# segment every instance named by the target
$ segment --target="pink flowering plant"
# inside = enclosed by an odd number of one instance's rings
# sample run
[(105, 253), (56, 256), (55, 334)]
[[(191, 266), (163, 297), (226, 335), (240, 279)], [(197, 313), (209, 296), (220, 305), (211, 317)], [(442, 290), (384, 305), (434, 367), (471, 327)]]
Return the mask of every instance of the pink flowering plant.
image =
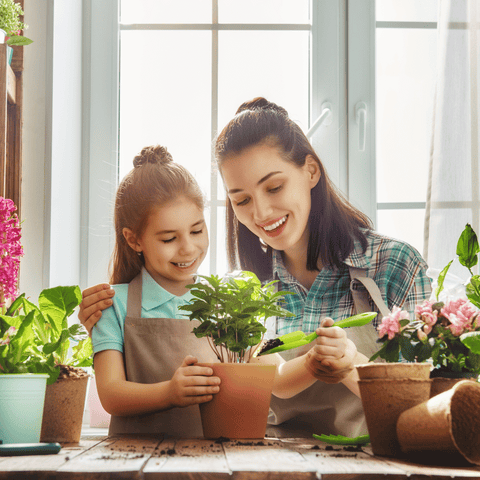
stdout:
[(476, 376), (480, 375), (480, 280), (478, 275), (473, 275), (472, 269), (477, 263), (480, 250), (475, 232), (467, 225), (457, 244), (457, 253), (459, 262), (468, 269), (472, 276), (465, 286), (466, 298), (449, 299), (443, 302), (437, 300), (442, 289), (445, 277), (453, 260), (441, 271), (438, 281), (438, 286), (434, 293), (434, 301), (425, 301), (420, 305), (415, 305), (415, 319), (411, 320), (408, 312), (394, 306), (391, 314), (384, 317), (378, 327), (379, 341), (384, 345), (369, 359), (372, 361), (379, 357), (389, 362), (398, 362), (401, 357), (410, 362), (424, 362), (431, 359), (435, 369), (433, 375), (446, 376), (450, 373), (470, 373)]

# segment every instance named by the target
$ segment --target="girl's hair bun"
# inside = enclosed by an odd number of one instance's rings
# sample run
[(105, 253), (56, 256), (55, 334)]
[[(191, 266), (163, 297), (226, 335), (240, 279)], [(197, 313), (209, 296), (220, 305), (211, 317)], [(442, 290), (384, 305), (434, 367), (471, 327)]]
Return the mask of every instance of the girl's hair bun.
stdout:
[(271, 110), (284, 115), (288, 118), (288, 113), (286, 109), (262, 97), (257, 97), (244, 103), (237, 108), (236, 115), (247, 110)]
[(172, 156), (165, 147), (158, 145), (150, 146), (144, 147), (140, 153), (134, 157), (133, 162), (134, 167), (137, 168), (148, 163), (153, 164), (164, 164), (172, 162), (173, 160)]

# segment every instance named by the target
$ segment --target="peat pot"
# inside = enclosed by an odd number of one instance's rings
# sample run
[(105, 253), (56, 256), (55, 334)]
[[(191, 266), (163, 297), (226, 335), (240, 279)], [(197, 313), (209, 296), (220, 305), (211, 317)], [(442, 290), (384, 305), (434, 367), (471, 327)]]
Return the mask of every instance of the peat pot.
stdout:
[(82, 368), (68, 367), (69, 375), (62, 378), (62, 372), (55, 383), (47, 386), (43, 416), (41, 435), (41, 442), (78, 443), (80, 439), (88, 380), (89, 376)]
[(379, 363), (356, 366), (360, 378), (358, 382), (373, 453), (377, 455), (388, 456), (398, 456), (401, 452), (396, 433), (396, 422), (402, 412), (421, 403), (429, 398), (431, 383), (429, 376), (431, 365), (427, 363)]

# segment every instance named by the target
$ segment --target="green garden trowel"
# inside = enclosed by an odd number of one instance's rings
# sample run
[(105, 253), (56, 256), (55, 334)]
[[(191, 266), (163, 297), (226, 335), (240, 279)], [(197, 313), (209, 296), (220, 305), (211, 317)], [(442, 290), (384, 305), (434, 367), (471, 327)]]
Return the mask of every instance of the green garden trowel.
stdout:
[[(279, 352), (299, 347), (308, 344), (317, 338), (319, 336), (314, 332), (308, 335), (301, 331), (296, 331), (281, 336), (275, 339), (267, 341), (255, 356), (265, 355)], [(337, 321), (332, 325), (344, 328), (362, 326), (367, 324), (373, 320), (377, 316), (377, 312), (365, 312)]]

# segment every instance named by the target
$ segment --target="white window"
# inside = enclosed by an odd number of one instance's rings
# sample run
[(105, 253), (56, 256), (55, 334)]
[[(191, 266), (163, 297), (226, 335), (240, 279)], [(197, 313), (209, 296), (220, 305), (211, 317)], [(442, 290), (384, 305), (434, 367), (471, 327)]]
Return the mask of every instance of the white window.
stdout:
[(207, 214), (210, 236), (210, 253), (199, 273), (222, 273), (226, 272), (224, 212), (225, 196), (221, 180), (212, 166), (212, 140), (244, 101), (260, 95), (286, 108), (292, 118), (307, 132), (333, 180), (352, 202), (370, 216), (380, 231), (409, 241), (421, 251), (422, 246), (408, 228), (412, 212), (421, 217), (412, 228), (421, 238), (428, 158), (430, 93), (434, 64), (428, 57), (435, 46), (430, 37), (434, 30), (431, 25), (419, 30), (419, 3), (433, 5), (433, 1), (381, 0), (375, 9), (375, 1), (263, 0), (105, 0), (91, 3), (89, 19), (91, 69), (86, 88), (91, 98), (88, 128), (89, 160), (87, 224), (85, 283), (90, 285), (104, 280), (109, 256), (113, 247), (112, 200), (118, 180), (131, 168), (133, 158), (144, 146), (158, 143), (167, 146), (175, 161), (185, 165), (197, 178), (208, 198)]

